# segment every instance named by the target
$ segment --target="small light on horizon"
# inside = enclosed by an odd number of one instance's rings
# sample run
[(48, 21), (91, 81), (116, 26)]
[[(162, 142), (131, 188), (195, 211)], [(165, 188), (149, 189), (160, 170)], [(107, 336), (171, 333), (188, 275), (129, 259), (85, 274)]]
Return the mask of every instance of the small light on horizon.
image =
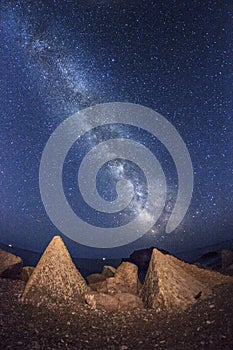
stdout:
[(106, 260), (105, 256), (104, 258), (103, 256), (102, 260)]
[(10, 243), (10, 244), (7, 245), (10, 247), (14, 246)]

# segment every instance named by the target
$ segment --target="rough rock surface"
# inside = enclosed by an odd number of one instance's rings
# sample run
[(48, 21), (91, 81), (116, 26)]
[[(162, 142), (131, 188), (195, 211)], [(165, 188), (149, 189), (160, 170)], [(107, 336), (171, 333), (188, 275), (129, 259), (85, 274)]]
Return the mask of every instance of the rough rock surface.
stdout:
[(134, 309), (130, 311), (116, 312), (94, 309), (86, 304), (79, 304), (78, 308), (70, 308), (62, 304), (59, 311), (20, 303), (18, 298), (24, 289), (25, 283), (18, 280), (0, 279), (0, 348), (6, 350), (95, 350), (143, 350), (147, 349), (172, 350), (233, 350), (233, 315), (232, 311), (233, 299), (233, 285), (224, 285), (216, 287), (209, 299), (200, 300), (185, 311), (179, 314), (175, 313), (158, 312), (153, 309)]
[(116, 311), (118, 308), (118, 301), (114, 296), (103, 293), (92, 292), (87, 294), (86, 293), (85, 299), (86, 303), (94, 309), (102, 309), (110, 311)]
[(107, 293), (106, 280), (105, 281), (101, 281), (93, 283), (91, 283), (87, 286), (91, 289), (90, 290), (94, 291)]
[(103, 293), (92, 292), (87, 294), (85, 299), (88, 305), (89, 305), (94, 309), (103, 309), (109, 311), (122, 311), (131, 310), (137, 308), (143, 308), (144, 306), (142, 301), (138, 296), (128, 293), (118, 293), (114, 295), (111, 295)]
[(88, 276), (86, 277), (88, 278), (86, 278), (89, 284), (95, 283), (103, 281), (105, 281), (107, 277), (100, 273), (96, 273), (92, 274)]
[(61, 303), (67, 302), (68, 303), (74, 303), (84, 301), (84, 295), (87, 290), (86, 282), (74, 265), (68, 252), (62, 240), (59, 236), (55, 236), (50, 243), (41, 258), (26, 286), (21, 298), (22, 302), (32, 304), (37, 306), (42, 305), (49, 307), (53, 307)]
[(115, 273), (114, 277), (109, 277), (102, 281), (97, 281), (89, 284), (90, 288), (95, 291), (108, 294), (113, 295), (119, 292), (122, 293), (128, 293), (136, 295), (138, 294), (140, 287), (140, 282), (138, 279), (138, 270), (137, 266), (131, 263), (127, 262), (123, 262), (117, 269)]
[(146, 307), (158, 309), (162, 308), (168, 311), (176, 310), (177, 311), (186, 309), (189, 305), (194, 304), (199, 298), (205, 298), (210, 295), (214, 286), (225, 283), (233, 283), (233, 279), (230, 277), (224, 276), (216, 272), (201, 269), (196, 266), (185, 263), (174, 257), (169, 255), (165, 255), (157, 249), (154, 249), (152, 255), (150, 263), (141, 295)]
[[(98, 282), (94, 283), (89, 285), (91, 289), (100, 292), (105, 293), (110, 295), (114, 295), (119, 292), (124, 293), (131, 293), (132, 291), (124, 281), (125, 280), (117, 279), (113, 278), (115, 277), (110, 277), (105, 280), (106, 281)], [(135, 294), (137, 293), (132, 293)]]
[(118, 305), (118, 310), (122, 311), (135, 309), (136, 308), (144, 308), (144, 305), (142, 300), (139, 296), (128, 293), (117, 293), (116, 296), (118, 300), (119, 304)]
[(28, 281), (30, 278), (35, 269), (35, 267), (30, 266), (27, 266), (23, 267), (23, 268), (20, 275), (20, 279), (25, 282), (29, 282)]
[[(153, 250), (156, 247), (149, 247), (151, 248), (139, 249), (141, 250), (136, 250), (127, 258), (123, 258), (122, 261), (125, 262), (129, 262), (135, 264), (138, 268), (138, 273), (140, 281), (143, 282), (145, 278), (148, 268)], [(168, 251), (162, 249), (161, 251), (165, 254), (169, 254)]]
[(123, 262), (117, 269), (114, 276), (114, 280), (118, 283), (123, 285), (124, 284), (127, 290), (127, 292), (134, 294), (138, 294), (139, 283), (138, 276), (138, 267), (134, 264), (127, 262)]
[(111, 266), (104, 266), (103, 268), (102, 275), (103, 275), (107, 277), (114, 277), (116, 270), (117, 269)]
[(132, 253), (128, 258), (123, 258), (122, 261), (125, 262), (129, 262), (135, 264), (138, 268), (138, 275), (141, 282), (145, 280), (144, 279), (146, 275), (150, 261), (151, 256), (153, 249), (153, 247), (149, 247), (151, 248), (137, 250)]
[(102, 274), (102, 279), (104, 276), (105, 280), (104, 281), (98, 280), (99, 276), (95, 276), (88, 279), (88, 281), (94, 281), (94, 283), (90, 283), (89, 286), (92, 291), (86, 294), (85, 301), (92, 307), (96, 309), (104, 309), (109, 311), (130, 310), (128, 309), (140, 308), (144, 306), (142, 301), (138, 295), (140, 284), (138, 277), (138, 270), (137, 266), (131, 263), (127, 262), (123, 262), (118, 268), (115, 272), (114, 277), (107, 277)]
[(10, 253), (0, 249), (0, 277), (6, 278), (17, 279), (18, 279), (22, 270), (23, 264), (22, 260), (21, 258)]

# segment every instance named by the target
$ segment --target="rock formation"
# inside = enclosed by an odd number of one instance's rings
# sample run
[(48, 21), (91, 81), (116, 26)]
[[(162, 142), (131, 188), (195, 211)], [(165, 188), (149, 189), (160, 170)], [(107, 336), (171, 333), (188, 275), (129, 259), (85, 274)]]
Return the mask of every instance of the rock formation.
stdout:
[(219, 284), (226, 283), (233, 283), (233, 279), (230, 277), (224, 276), (216, 272), (205, 270), (181, 261), (181, 260), (169, 255), (165, 255), (157, 249), (154, 249), (152, 255), (145, 281), (141, 295), (146, 306), (150, 308), (161, 309), (165, 309), (168, 311), (177, 310), (183, 310), (200, 298), (204, 298), (211, 294), (213, 287)]
[(138, 292), (139, 286), (138, 273), (138, 269), (136, 265), (128, 262), (123, 262), (117, 269), (113, 278), (117, 285), (124, 285), (126, 289), (127, 292), (133, 294), (137, 294)]
[(103, 309), (109, 311), (117, 311), (118, 309), (118, 300), (114, 296), (103, 293), (91, 292), (89, 293), (87, 293), (85, 299), (87, 304), (93, 308), (94, 309)]
[[(145, 278), (148, 268), (153, 250), (156, 247), (151, 247), (149, 248), (142, 249), (138, 250), (136, 250), (128, 257), (130, 258), (123, 258), (122, 261), (125, 262), (130, 262), (134, 264), (138, 267), (138, 273), (140, 281), (143, 282)], [(169, 252), (165, 250), (161, 249), (160, 251), (164, 253), (165, 254), (169, 254)]]
[[(94, 309), (103, 309), (111, 312), (129, 310), (146, 307), (158, 310), (175, 311), (182, 311), (199, 300), (210, 295), (217, 284), (233, 283), (233, 278), (213, 271), (206, 270), (184, 262), (170, 255), (166, 252), (154, 248), (151, 257), (144, 284), (142, 285), (138, 278), (138, 267), (133, 263), (125, 261), (116, 269), (110, 266), (104, 266), (102, 273), (91, 274), (87, 277), (88, 285), (75, 266), (61, 238), (57, 236), (52, 239), (36, 267), (22, 267), (22, 259), (0, 250), (0, 276), (20, 278), (27, 283), (21, 298), (22, 302), (38, 306), (42, 305), (51, 308), (70, 304), (77, 308), (80, 302), (85, 302)], [(223, 267), (228, 266), (232, 259), (232, 252), (222, 251)], [(150, 252), (143, 253), (147, 257)], [(142, 256), (138, 252), (135, 257)]]
[[(87, 279), (94, 282), (89, 284), (89, 285), (92, 290), (92, 292), (86, 294), (86, 301), (91, 307), (101, 309), (103, 308), (109, 311), (128, 310), (134, 308), (139, 308), (143, 307), (143, 303), (138, 294), (140, 287), (140, 283), (138, 279), (138, 270), (137, 266), (131, 263), (127, 262), (123, 262), (118, 268), (115, 273), (113, 277), (107, 277), (102, 274), (100, 274), (90, 275)], [(100, 281), (104, 276), (105, 280)], [(100, 280), (100, 276), (102, 276)]]
[(127, 262), (123, 262), (116, 270), (114, 277), (107, 277), (101, 274), (94, 274), (87, 277), (87, 280), (90, 281), (89, 287), (96, 291), (105, 293), (113, 295), (119, 292), (124, 293), (128, 293), (132, 294), (137, 295), (139, 291), (141, 285), (138, 279), (138, 271), (137, 266), (131, 263)]
[(22, 259), (19, 257), (7, 252), (0, 249), (0, 277), (6, 278), (17, 279), (18, 279), (22, 270), (23, 264)]
[(92, 274), (88, 276), (87, 275), (87, 279), (86, 277), (88, 283), (91, 284), (92, 284), (104, 281), (107, 279), (107, 276), (104, 275), (100, 273), (96, 273)]
[(128, 258), (123, 258), (122, 261), (125, 262), (129, 262), (135, 264), (138, 268), (138, 273), (140, 281), (143, 282), (147, 272), (150, 261), (151, 255), (153, 250), (152, 246), (151, 248), (143, 249), (134, 251)]
[(107, 277), (114, 277), (116, 270), (117, 269), (111, 266), (104, 266), (103, 268), (102, 275), (103, 275)]
[(103, 309), (109, 311), (124, 311), (131, 310), (137, 308), (143, 308), (144, 306), (142, 301), (140, 297), (129, 293), (120, 293), (120, 292), (113, 295), (104, 293), (91, 292), (86, 295), (86, 301), (92, 308), (97, 309)]
[(21, 298), (22, 302), (32, 304), (37, 306), (44, 305), (48, 307), (52, 307), (64, 303), (84, 301), (84, 295), (87, 290), (86, 282), (74, 265), (68, 252), (62, 240), (59, 236), (55, 236), (50, 243), (41, 258), (27, 284)]
[(20, 279), (25, 282), (29, 282), (28, 281), (30, 278), (35, 269), (34, 267), (30, 266), (27, 266), (23, 267), (23, 268), (20, 275)]
[(92, 289), (96, 290), (97, 286), (102, 285), (98, 282), (102, 282), (106, 280), (106, 279), (110, 277), (114, 277), (116, 270), (117, 269), (111, 266), (104, 266), (102, 272), (100, 273), (94, 273), (86, 277), (86, 279), (89, 285), (91, 285)]

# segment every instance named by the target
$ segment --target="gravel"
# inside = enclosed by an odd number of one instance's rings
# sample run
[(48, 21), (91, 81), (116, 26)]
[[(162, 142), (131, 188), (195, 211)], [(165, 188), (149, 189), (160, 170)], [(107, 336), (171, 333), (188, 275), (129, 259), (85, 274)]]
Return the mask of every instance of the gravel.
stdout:
[(136, 310), (128, 312), (111, 313), (92, 309), (87, 305), (68, 307), (61, 305), (59, 309), (51, 310), (24, 305), (18, 300), (25, 286), (25, 282), (0, 279), (0, 349), (44, 349), (48, 350), (67, 349), (105, 349), (119, 350), (138, 349), (175, 349), (190, 350), (194, 349), (233, 350), (233, 316), (232, 312), (233, 298), (233, 286), (221, 286), (215, 289), (212, 296), (204, 301), (198, 300), (196, 304), (181, 314), (169, 314), (152, 310)]

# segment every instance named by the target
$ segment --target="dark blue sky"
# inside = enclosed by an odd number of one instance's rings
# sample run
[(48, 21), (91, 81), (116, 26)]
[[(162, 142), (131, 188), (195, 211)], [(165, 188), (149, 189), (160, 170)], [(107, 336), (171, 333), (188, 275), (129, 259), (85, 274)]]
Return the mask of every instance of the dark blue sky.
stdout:
[[(233, 7), (231, 1), (123, 1), (119, 0), (87, 1), (3, 1), (0, 6), (0, 84), (1, 114), (0, 143), (1, 147), (0, 162), (0, 242), (35, 250), (43, 250), (54, 234), (61, 234), (73, 255), (81, 257), (111, 257), (126, 256), (135, 249), (154, 245), (174, 252), (212, 244), (233, 238), (232, 179), (233, 172), (232, 151), (233, 142), (232, 105), (232, 93), (233, 89), (232, 64)], [(39, 165), (44, 146), (52, 133), (61, 122), (79, 110), (96, 104), (115, 101), (136, 103), (152, 108), (170, 121), (182, 136), (191, 156), (194, 172), (194, 190), (190, 207), (183, 221), (172, 234), (165, 234), (163, 219), (143, 237), (129, 245), (112, 249), (96, 249), (80, 245), (60, 233), (47, 216), (40, 196), (39, 183)], [(169, 185), (168, 200), (172, 202), (176, 199), (177, 177), (172, 160), (162, 145), (144, 132), (119, 126), (112, 129), (115, 134), (142, 142), (155, 153), (162, 165)], [(79, 159), (90, 145), (100, 142), (110, 130), (104, 130), (88, 135), (88, 142), (83, 139), (69, 152), (70, 159), (64, 167), (64, 188), (74, 208), (80, 203), (74, 176)], [(109, 176), (102, 168), (106, 181), (100, 185), (100, 193), (108, 199), (115, 194)], [(142, 180), (141, 189), (145, 187), (143, 174), (135, 168), (131, 172), (138, 181)], [(109, 225), (109, 218), (102, 218), (102, 225)]]

